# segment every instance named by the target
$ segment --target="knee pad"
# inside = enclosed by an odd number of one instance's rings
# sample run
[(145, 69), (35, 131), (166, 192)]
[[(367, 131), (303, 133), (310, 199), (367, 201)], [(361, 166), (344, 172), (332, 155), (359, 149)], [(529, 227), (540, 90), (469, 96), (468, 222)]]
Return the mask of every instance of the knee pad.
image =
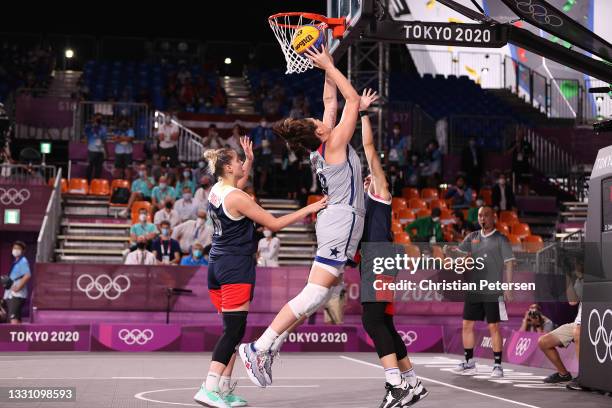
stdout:
[(381, 358), (387, 355), (397, 353), (394, 336), (385, 323), (385, 315), (384, 313), (385, 303), (368, 303), (363, 305), (362, 321), (364, 328), (372, 340), (374, 344), (377, 354)]
[(297, 319), (299, 319), (304, 316), (308, 316), (315, 312), (326, 300), (330, 291), (329, 289), (317, 284), (307, 283), (303, 290), (295, 297), (288, 302), (289, 306), (293, 312)]
[(244, 337), (248, 312), (244, 311), (240, 311), (236, 312), (223, 312), (223, 334), (219, 339), (213, 351), (212, 360), (227, 365), (229, 362), (237, 347)]

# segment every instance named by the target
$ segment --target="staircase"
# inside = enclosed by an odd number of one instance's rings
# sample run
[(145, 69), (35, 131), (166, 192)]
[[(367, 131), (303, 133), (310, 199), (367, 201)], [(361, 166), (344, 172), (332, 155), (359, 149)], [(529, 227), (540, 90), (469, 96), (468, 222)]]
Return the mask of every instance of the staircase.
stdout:
[(227, 95), (227, 113), (232, 114), (256, 114), (250, 94), (250, 90), (246, 81), (243, 77), (232, 77), (226, 76), (222, 78), (222, 83)]
[(47, 95), (60, 98), (70, 98), (72, 94), (76, 92), (78, 88), (77, 83), (82, 74), (82, 71), (72, 71), (54, 71), (53, 76), (53, 80), (49, 87)]
[(57, 238), (58, 246), (55, 250), (55, 258), (57, 262), (78, 263), (108, 263), (119, 264), (123, 263), (123, 252), (129, 245), (129, 231), (130, 225), (129, 220), (117, 218), (116, 209), (109, 207), (108, 197), (101, 197), (82, 195), (63, 195), (63, 215), (60, 232)]
[(573, 240), (572, 237), (577, 237), (584, 228), (584, 224), (586, 220), (588, 204), (587, 202), (563, 202), (561, 211), (559, 215), (559, 219), (556, 236), (556, 239), (564, 241)]
[(517, 117), (525, 118), (531, 123), (539, 123), (546, 122), (549, 120), (545, 113), (543, 113), (523, 99), (508, 89), (486, 89), (485, 91), (501, 100), (505, 104), (510, 107)]
[[(312, 264), (316, 251), (316, 237), (313, 223), (309, 221), (294, 224), (279, 231), (276, 235), (280, 241), (279, 266), (294, 266), (298, 265), (309, 266)], [(272, 214), (277, 217), (288, 214), (300, 208), (298, 201), (294, 200), (272, 199), (259, 199), (261, 206)]]

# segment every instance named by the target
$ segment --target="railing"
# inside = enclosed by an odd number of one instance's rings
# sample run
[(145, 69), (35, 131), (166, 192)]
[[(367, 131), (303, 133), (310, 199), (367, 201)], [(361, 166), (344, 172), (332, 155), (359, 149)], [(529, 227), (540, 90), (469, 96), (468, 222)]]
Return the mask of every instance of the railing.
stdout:
[(102, 119), (102, 124), (106, 126), (111, 133), (120, 126), (122, 121), (127, 120), (128, 127), (134, 130), (136, 140), (146, 140), (151, 137), (153, 124), (151, 119), (148, 105), (144, 103), (120, 102), (106, 102), (80, 101), (74, 113), (73, 128), (73, 140), (79, 140), (85, 137), (85, 130), (86, 126), (92, 123), (94, 116), (99, 115)]
[(531, 145), (533, 150), (533, 154), (530, 160), (531, 166), (546, 176), (554, 175), (556, 177), (569, 177), (572, 167), (576, 164), (574, 159), (571, 154), (564, 150), (556, 143), (540, 136), (536, 132), (531, 129), (525, 128), (526, 133), (525, 138)]
[[(204, 151), (205, 150), (202, 137), (189, 129), (176, 120), (172, 119), (172, 123), (177, 125), (179, 129), (179, 137), (177, 146), (179, 154), (179, 160), (182, 162), (194, 163), (202, 159)], [(154, 117), (153, 127), (155, 131), (165, 120), (166, 114), (155, 110)]]
[(56, 239), (61, 219), (61, 186), (62, 172), (60, 168), (54, 179), (53, 190), (49, 199), (37, 241), (37, 245), (36, 262), (51, 262), (56, 243)]
[(35, 165), (13, 164), (6, 163), (1, 165), (0, 166), (0, 183), (5, 184), (39, 184), (37, 185), (47, 184), (48, 179), (55, 179), (56, 177), (57, 170), (56, 166), (48, 165)]

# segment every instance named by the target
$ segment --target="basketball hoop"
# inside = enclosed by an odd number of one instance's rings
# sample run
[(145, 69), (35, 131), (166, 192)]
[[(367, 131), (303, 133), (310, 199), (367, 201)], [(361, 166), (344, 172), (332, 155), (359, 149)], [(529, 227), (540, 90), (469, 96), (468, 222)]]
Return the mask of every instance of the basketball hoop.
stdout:
[(287, 67), (286, 74), (295, 73), (301, 73), (314, 67), (312, 61), (304, 55), (297, 54), (291, 45), (298, 29), (305, 25), (313, 25), (319, 28), (323, 31), (330, 29), (334, 38), (341, 38), (345, 30), (345, 18), (328, 18), (325, 16), (311, 13), (297, 12), (287, 12), (273, 15), (267, 19), (281, 47), (287, 63)]

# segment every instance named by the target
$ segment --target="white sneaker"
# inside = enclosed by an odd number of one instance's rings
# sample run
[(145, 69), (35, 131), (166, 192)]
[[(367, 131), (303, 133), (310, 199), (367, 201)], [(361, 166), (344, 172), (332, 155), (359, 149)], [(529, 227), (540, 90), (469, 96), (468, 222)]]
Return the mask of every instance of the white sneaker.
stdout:
[(476, 371), (476, 365), (475, 363), (471, 358), (468, 362), (464, 361), (459, 364), (454, 368), (451, 371), (457, 374), (462, 374), (466, 375), (475, 373)]
[(231, 408), (231, 406), (227, 404), (225, 400), (218, 391), (207, 391), (202, 385), (194, 397), (194, 401), (201, 405), (206, 407), (225, 408)]
[(504, 376), (503, 369), (501, 365), (497, 364), (495, 364), (491, 373), (491, 377), (494, 378), (503, 378)]

